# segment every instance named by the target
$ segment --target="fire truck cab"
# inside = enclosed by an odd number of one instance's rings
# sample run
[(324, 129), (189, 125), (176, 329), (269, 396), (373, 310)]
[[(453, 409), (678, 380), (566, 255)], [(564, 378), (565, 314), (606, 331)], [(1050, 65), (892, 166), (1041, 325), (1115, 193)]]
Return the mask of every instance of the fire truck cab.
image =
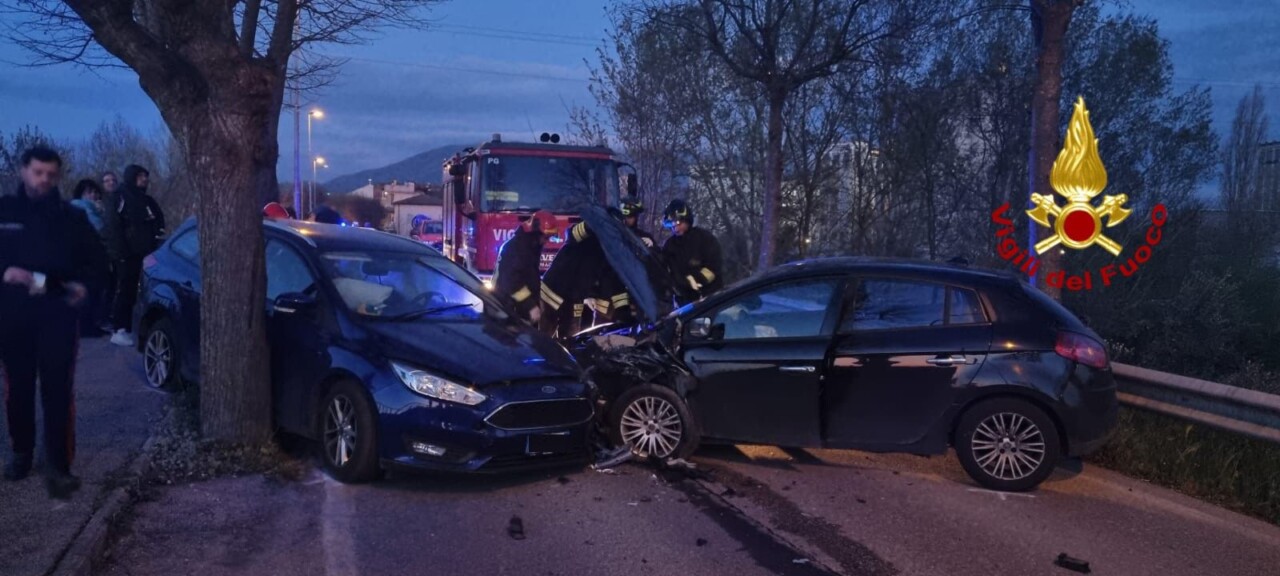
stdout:
[(623, 166), (608, 147), (600, 146), (560, 145), (558, 136), (543, 134), (541, 143), (504, 142), (498, 133), (491, 140), (460, 152), (443, 162), (443, 253), (487, 282), (493, 276), (501, 246), (513, 236), (523, 218), (542, 208), (556, 214), (562, 233), (547, 243), (542, 256), (542, 268), (544, 272), (563, 243), (572, 225), (580, 221), (577, 213), (584, 204), (617, 205), (620, 192), (619, 166)]

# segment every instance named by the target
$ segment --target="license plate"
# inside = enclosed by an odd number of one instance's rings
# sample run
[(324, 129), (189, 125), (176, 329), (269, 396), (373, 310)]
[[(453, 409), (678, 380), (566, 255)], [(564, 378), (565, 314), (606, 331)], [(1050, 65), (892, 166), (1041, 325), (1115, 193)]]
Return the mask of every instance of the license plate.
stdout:
[(526, 453), (531, 454), (568, 453), (573, 451), (577, 448), (575, 439), (568, 432), (559, 434), (541, 434), (531, 435), (527, 437), (527, 446)]

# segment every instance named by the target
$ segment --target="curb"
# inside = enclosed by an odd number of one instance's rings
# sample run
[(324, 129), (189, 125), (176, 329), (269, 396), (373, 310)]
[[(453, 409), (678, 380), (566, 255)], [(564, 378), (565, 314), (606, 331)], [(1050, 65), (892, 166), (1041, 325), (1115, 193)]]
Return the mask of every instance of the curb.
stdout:
[(158, 437), (153, 431), (142, 447), (141, 453), (129, 466), (126, 478), (122, 485), (116, 487), (108, 495), (105, 503), (94, 512), (79, 533), (72, 541), (53, 569), (45, 574), (52, 576), (90, 576), (93, 571), (94, 560), (101, 557), (106, 548), (112, 529), (122, 512), (127, 511), (133, 502), (130, 490), (141, 485), (142, 481), (150, 472), (153, 449)]

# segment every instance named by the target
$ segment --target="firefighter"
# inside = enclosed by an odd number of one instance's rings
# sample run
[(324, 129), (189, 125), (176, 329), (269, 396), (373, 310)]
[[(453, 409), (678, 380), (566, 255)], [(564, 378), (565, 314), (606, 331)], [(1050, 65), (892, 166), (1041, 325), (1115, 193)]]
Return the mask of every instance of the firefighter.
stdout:
[(596, 296), (599, 274), (610, 269), (598, 238), (590, 232), (585, 222), (579, 222), (571, 228), (564, 243), (544, 275), (540, 294), (543, 311), (541, 327), (548, 334), (567, 339), (579, 330), (585, 313), (585, 301), (590, 297)]
[(639, 216), (645, 211), (644, 207), (641, 201), (637, 197), (631, 196), (622, 201), (620, 209), (623, 217), (623, 221), (627, 228), (633, 232), (648, 248), (654, 248), (656, 245), (653, 235), (642, 229), (638, 225)]
[(676, 199), (670, 202), (663, 213), (663, 225), (672, 231), (672, 236), (663, 244), (662, 254), (674, 277), (678, 302), (682, 305), (713, 294), (722, 287), (722, 256), (720, 244), (713, 234), (705, 229), (694, 226), (695, 219), (693, 211), (684, 200)]
[(559, 233), (559, 225), (553, 214), (545, 210), (540, 210), (523, 221), (513, 237), (505, 243), (501, 249), (494, 280), (495, 293), (509, 300), (520, 317), (536, 324), (540, 320), (539, 300), (538, 295), (541, 291), (540, 264), (543, 247), (549, 238)]

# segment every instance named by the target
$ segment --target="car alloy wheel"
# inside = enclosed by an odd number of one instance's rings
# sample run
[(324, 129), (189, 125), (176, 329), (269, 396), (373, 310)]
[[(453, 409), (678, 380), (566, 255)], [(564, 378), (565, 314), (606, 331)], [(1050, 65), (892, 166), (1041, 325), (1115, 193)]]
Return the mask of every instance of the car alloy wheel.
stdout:
[(1009, 412), (1000, 412), (987, 417), (975, 428), (970, 444), (974, 459), (984, 472), (995, 478), (1005, 481), (1017, 481), (1028, 477), (1042, 467), (1046, 453), (1046, 443), (1044, 435), (1036, 424), (1023, 415)]
[(683, 437), (684, 431), (679, 413), (671, 403), (662, 398), (651, 396), (643, 396), (630, 403), (623, 412), (620, 423), (620, 431), (623, 441), (641, 455), (665, 458), (675, 453)]
[(359, 429), (354, 407), (350, 399), (340, 394), (332, 397), (326, 411), (323, 438), (326, 456), (335, 467), (340, 468), (345, 467), (353, 459), (356, 448)]
[(154, 388), (162, 388), (168, 383), (173, 372), (173, 364), (174, 353), (171, 341), (166, 331), (161, 329), (153, 329), (148, 336), (144, 346), (144, 367), (148, 385)]

